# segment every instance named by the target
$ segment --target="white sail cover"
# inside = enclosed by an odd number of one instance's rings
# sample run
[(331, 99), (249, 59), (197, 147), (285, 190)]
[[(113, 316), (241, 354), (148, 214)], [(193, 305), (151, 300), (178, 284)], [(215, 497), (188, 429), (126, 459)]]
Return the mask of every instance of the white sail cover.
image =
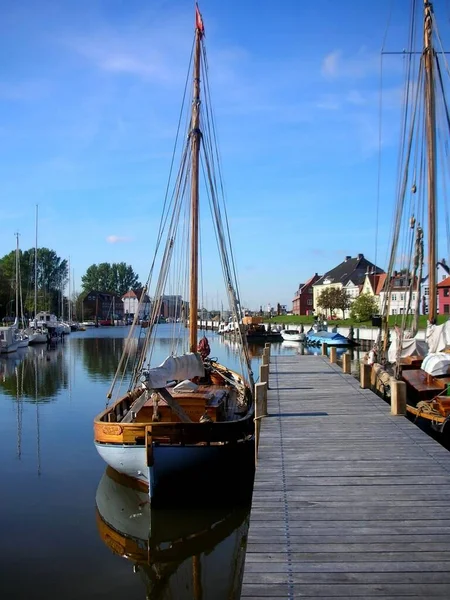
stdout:
[[(416, 338), (411, 338), (407, 339), (403, 339), (402, 346), (400, 354), (400, 358), (404, 358), (408, 356), (417, 356), (424, 357), (428, 352), (428, 344), (424, 340), (420, 340)], [(397, 361), (398, 340), (395, 335), (388, 349), (388, 362), (393, 363)]]
[(194, 377), (204, 377), (204, 368), (202, 360), (199, 354), (195, 353), (187, 353), (183, 355), (175, 357), (171, 356), (167, 358), (160, 366), (149, 369), (146, 375), (146, 380), (148, 387), (157, 389), (166, 387), (169, 382), (190, 379)]
[(427, 340), (429, 347), (429, 352), (434, 353), (441, 352), (448, 345), (450, 345), (450, 321), (446, 321), (445, 324), (432, 326), (427, 332)]
[(436, 353), (431, 353), (426, 356), (423, 361), (421, 368), (427, 373), (433, 376), (441, 376), (450, 374), (450, 354), (440, 352)]

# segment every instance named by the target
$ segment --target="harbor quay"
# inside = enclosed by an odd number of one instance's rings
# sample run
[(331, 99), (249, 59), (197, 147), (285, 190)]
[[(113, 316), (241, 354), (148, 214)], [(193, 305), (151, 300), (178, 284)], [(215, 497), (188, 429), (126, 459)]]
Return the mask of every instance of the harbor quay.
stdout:
[(402, 414), (394, 414), (389, 404), (369, 389), (364, 389), (358, 379), (347, 373), (327, 356), (302, 355), (284, 356), (272, 354), (260, 385), (266, 386), (267, 404), (259, 408), (258, 421), (257, 460), (241, 598), (419, 598), (450, 597), (450, 519), (447, 508), (450, 497), (450, 455), (448, 450)]

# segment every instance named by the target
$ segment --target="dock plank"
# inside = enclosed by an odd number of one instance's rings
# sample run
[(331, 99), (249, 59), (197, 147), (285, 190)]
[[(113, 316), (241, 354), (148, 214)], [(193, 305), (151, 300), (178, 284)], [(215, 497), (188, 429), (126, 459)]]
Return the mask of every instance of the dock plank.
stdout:
[(321, 356), (271, 356), (268, 415), (262, 422), (241, 598), (378, 598), (450, 598), (450, 514), (448, 510), (450, 495), (450, 453), (406, 418), (391, 416), (389, 405), (369, 390), (362, 390), (357, 380)]

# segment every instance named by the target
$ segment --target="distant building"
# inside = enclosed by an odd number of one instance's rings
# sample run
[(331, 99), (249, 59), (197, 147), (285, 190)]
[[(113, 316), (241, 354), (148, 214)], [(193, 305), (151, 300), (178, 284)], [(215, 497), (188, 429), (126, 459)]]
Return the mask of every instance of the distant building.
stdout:
[[(382, 290), (380, 293), (380, 306), (386, 306), (387, 300), (389, 308), (388, 315), (414, 314), (418, 294), (420, 294), (420, 287), (417, 277), (413, 282), (409, 274), (400, 272), (394, 271), (390, 281), (389, 292), (390, 294), (389, 301), (386, 297), (388, 280), (386, 276)], [(420, 304), (419, 311), (420, 313)]]
[(380, 295), (383, 289), (387, 275), (384, 273), (375, 274), (373, 273), (367, 273), (360, 293), (363, 294), (368, 294), (374, 297), (377, 302), (380, 311), (381, 308), (381, 297)]
[(450, 277), (447, 278), (440, 282), (439, 282), (437, 286), (438, 290), (438, 302), (439, 314), (450, 315)]
[(166, 318), (176, 319), (181, 318), (189, 318), (189, 302), (184, 302), (181, 295), (163, 295), (162, 297), (160, 315), (161, 317)]
[[(134, 290), (130, 290), (122, 296), (124, 315), (133, 318), (135, 314), (138, 310), (139, 302), (143, 292), (143, 287)], [(139, 312), (138, 319), (142, 320), (146, 319), (150, 316), (151, 308), (151, 301), (148, 295), (145, 292)]]
[[(349, 295), (351, 299), (355, 299), (361, 291), (368, 273), (377, 274), (385, 273), (384, 271), (365, 258), (363, 254), (358, 254), (354, 259), (350, 256), (346, 256), (344, 261), (326, 273), (313, 284), (313, 290), (314, 298), (313, 303), (315, 308), (319, 309), (318, 304), (318, 299), (320, 295), (325, 289), (330, 288), (345, 289)], [(345, 313), (341, 316), (345, 318)]]
[(122, 298), (112, 293), (102, 292), (91, 290), (84, 295), (82, 302), (82, 316), (83, 320), (90, 320), (97, 317), (99, 320), (118, 319), (123, 319), (124, 314)]
[[(422, 294), (421, 301), (421, 310), (422, 314), (428, 314), (429, 298), (429, 291), (428, 274), (422, 278), (421, 293)], [(436, 277), (436, 283), (438, 284), (446, 279), (450, 274), (450, 269), (445, 259), (440, 260), (442, 261), (437, 262)], [(438, 311), (440, 314), (439, 306), (438, 302)]]
[(313, 286), (321, 277), (316, 273), (305, 283), (300, 283), (294, 297), (292, 311), (294, 315), (305, 315), (312, 314), (314, 310), (314, 301)]

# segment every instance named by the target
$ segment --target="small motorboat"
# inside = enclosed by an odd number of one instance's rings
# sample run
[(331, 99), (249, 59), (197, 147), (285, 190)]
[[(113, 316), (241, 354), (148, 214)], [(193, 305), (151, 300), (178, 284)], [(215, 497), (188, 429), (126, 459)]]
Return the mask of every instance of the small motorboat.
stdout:
[(302, 331), (295, 329), (285, 329), (280, 332), (281, 335), (284, 341), (303, 342), (306, 340), (306, 334)]

